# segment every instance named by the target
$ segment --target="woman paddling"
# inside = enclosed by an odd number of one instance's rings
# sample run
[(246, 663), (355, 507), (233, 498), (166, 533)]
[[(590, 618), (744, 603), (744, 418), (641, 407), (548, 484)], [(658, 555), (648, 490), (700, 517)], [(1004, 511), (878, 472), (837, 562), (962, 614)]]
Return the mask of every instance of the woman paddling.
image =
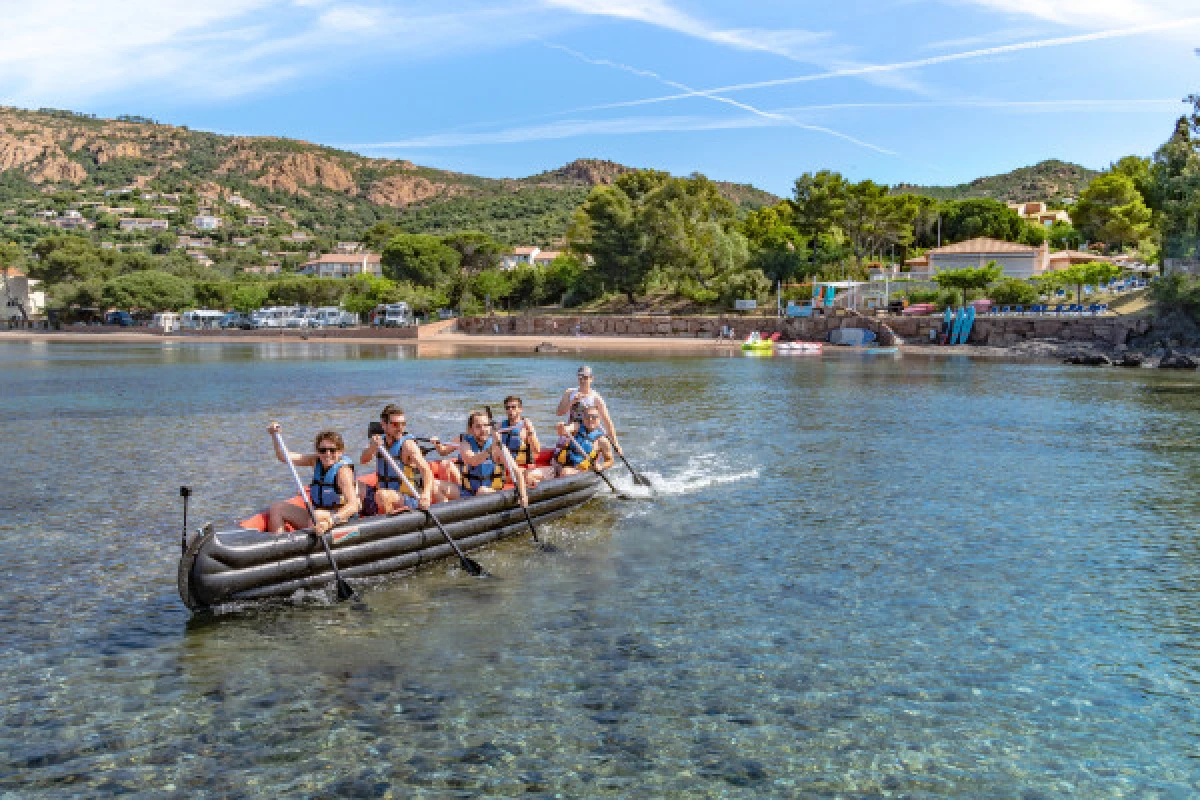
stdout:
[(555, 414), (559, 416), (568, 416), (567, 423), (576, 425), (577, 430), (583, 429), (585, 410), (594, 408), (599, 412), (602, 425), (602, 432), (607, 435), (618, 452), (623, 452), (618, 444), (617, 435), (605, 402), (601, 395), (593, 389), (594, 381), (592, 369), (585, 365), (578, 368), (577, 375), (579, 384), (578, 388), (569, 388), (564, 391)]
[(313, 478), (308, 490), (310, 499), (315, 510), (315, 520), (311, 519), (306, 508), (283, 500), (274, 504), (269, 508), (267, 528), (269, 532), (283, 533), (290, 524), (294, 530), (304, 528), (314, 523), (316, 532), (321, 535), (335, 526), (346, 522), (360, 511), (360, 507), (353, 465), (344, 455), (345, 444), (342, 436), (334, 431), (321, 431), (314, 439), (314, 453), (302, 454), (283, 451), (277, 434), (280, 430), (279, 424), (273, 421), (267, 429), (273, 437), (275, 454), (281, 462), (313, 467)]

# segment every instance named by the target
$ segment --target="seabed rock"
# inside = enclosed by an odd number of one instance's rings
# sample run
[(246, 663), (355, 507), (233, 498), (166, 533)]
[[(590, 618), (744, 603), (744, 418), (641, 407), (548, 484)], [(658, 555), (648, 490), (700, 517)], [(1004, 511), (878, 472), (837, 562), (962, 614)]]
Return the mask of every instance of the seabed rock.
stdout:
[(550, 342), (543, 342), (534, 347), (534, 353), (552, 353), (561, 352), (557, 346)]
[(1096, 366), (1111, 365), (1112, 363), (1108, 357), (1102, 354), (1088, 353), (1075, 353), (1067, 357), (1064, 361), (1065, 363), (1089, 366)]
[(1197, 361), (1193, 358), (1183, 354), (1174, 352), (1170, 349), (1167, 350), (1160, 360), (1158, 367), (1164, 369), (1194, 369), (1200, 366)]
[(1144, 356), (1138, 353), (1125, 352), (1119, 360), (1113, 361), (1113, 365), (1121, 367), (1139, 367), (1143, 366), (1144, 360)]

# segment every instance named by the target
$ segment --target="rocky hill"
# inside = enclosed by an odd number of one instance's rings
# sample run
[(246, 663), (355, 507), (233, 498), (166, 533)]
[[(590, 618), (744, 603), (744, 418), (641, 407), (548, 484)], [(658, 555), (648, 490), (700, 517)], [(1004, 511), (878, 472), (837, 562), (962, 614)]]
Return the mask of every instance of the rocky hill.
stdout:
[(894, 193), (909, 193), (929, 196), (941, 200), (955, 200), (969, 198), (992, 198), (1006, 202), (1051, 201), (1067, 201), (1077, 199), (1081, 191), (1100, 173), (1076, 164), (1055, 160), (1046, 160), (1035, 165), (1016, 169), (1003, 174), (978, 178), (968, 183), (951, 186), (925, 186), (901, 184), (893, 189)]
[[(270, 209), (296, 225), (333, 238), (355, 238), (376, 222), (393, 222), (412, 232), (442, 233), (465, 229), (483, 230), (510, 244), (551, 244), (562, 239), (571, 214), (593, 186), (609, 183), (633, 168), (607, 161), (580, 160), (548, 172), (518, 180), (497, 180), (419, 166), (405, 160), (375, 159), (306, 142), (281, 138), (222, 136), (135, 117), (104, 119), (53, 109), (30, 111), (0, 107), (0, 203), (60, 191), (85, 192), (126, 188), (167, 193), (236, 193), (260, 209)], [(779, 200), (772, 195), (746, 185), (720, 184), (727, 197), (742, 206), (754, 207)]]

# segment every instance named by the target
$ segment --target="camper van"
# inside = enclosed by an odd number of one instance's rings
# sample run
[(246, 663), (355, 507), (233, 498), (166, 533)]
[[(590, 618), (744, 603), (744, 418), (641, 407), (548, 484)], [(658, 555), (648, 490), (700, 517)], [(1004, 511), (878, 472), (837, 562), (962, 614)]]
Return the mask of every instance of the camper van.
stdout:
[(164, 333), (170, 333), (178, 329), (180, 325), (180, 315), (175, 312), (160, 312), (153, 315), (150, 327), (159, 329)]
[(373, 325), (380, 327), (401, 327), (413, 324), (413, 316), (407, 303), (400, 302), (391, 304), (377, 306), (373, 314)]
[(358, 322), (357, 315), (343, 310), (338, 307), (322, 307), (309, 312), (310, 325), (314, 327), (338, 327), (342, 328), (356, 326)]
[(225, 312), (205, 309), (197, 309), (183, 312), (179, 328), (185, 330), (219, 329), (221, 320), (224, 318)]
[(253, 312), (251, 316), (251, 320), (253, 327), (257, 329), (266, 328), (281, 328), (286, 327), (285, 323), (287, 318), (291, 315), (292, 309), (285, 307), (270, 307)]

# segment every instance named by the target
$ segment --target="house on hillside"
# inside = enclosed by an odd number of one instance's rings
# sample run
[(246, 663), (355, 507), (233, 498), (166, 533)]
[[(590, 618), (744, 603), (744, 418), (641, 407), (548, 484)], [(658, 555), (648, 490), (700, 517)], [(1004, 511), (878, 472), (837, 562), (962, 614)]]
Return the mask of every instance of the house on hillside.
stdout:
[(168, 221), (163, 219), (143, 218), (122, 218), (118, 220), (118, 228), (122, 231), (126, 232), (143, 231), (165, 231), (169, 229), (169, 225)]
[(265, 215), (249, 215), (246, 219), (246, 224), (251, 227), (266, 228), (269, 224), (269, 218)]
[(535, 258), (541, 253), (540, 248), (533, 246), (522, 246), (513, 248), (511, 252), (501, 257), (501, 268), (507, 270), (511, 270), (522, 264), (528, 265), (533, 263)]
[(550, 266), (555, 259), (562, 255), (562, 251), (552, 250), (541, 251), (531, 259), (531, 263), (535, 266), (546, 267)]
[(1114, 263), (1114, 258), (1083, 251), (1069, 250), (1050, 252), (1048, 259), (1048, 271), (1065, 269), (1073, 265), (1096, 261), (1099, 262)]
[(1047, 244), (1038, 247), (981, 237), (929, 250), (924, 256), (906, 260), (905, 265), (911, 268), (913, 277), (928, 277), (946, 270), (983, 267), (993, 260), (1002, 267), (1005, 276), (1027, 279), (1045, 272), (1049, 267), (1049, 249)]
[(192, 226), (198, 230), (217, 230), (221, 224), (221, 218), (208, 214), (199, 214), (193, 218), (191, 222)]
[(323, 254), (301, 265), (298, 272), (302, 274), (326, 277), (343, 278), (361, 274), (367, 274), (377, 277), (382, 277), (381, 260), (380, 255), (372, 253), (344, 254)]
[(1048, 227), (1052, 226), (1055, 222), (1060, 221), (1070, 224), (1071, 220), (1067, 211), (1063, 210), (1048, 210), (1046, 202), (1035, 202), (1017, 203), (1011, 202), (1007, 203), (1008, 207), (1016, 211), (1019, 216), (1033, 223)]

